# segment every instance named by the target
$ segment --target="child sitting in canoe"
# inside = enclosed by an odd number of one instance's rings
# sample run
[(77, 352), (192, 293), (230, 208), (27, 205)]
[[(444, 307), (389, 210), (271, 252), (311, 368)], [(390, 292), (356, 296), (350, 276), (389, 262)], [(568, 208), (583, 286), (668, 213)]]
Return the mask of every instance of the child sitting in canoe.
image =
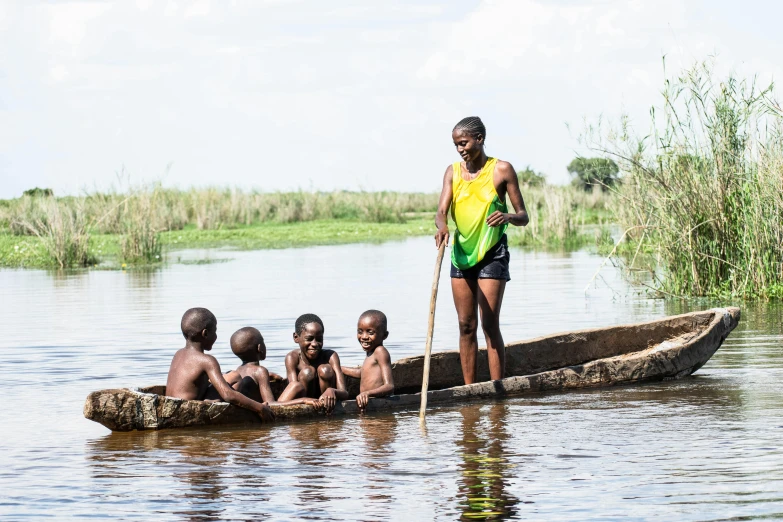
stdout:
[(383, 343), (388, 336), (386, 315), (378, 310), (367, 310), (360, 316), (357, 326), (357, 338), (366, 354), (366, 357), (361, 367), (343, 367), (342, 370), (345, 375), (360, 379), (360, 393), (356, 396), (357, 405), (361, 410), (365, 409), (371, 397), (383, 397), (393, 394), (394, 388), (390, 356)]
[(262, 401), (270, 405), (280, 405), (309, 404), (317, 407), (321, 405), (318, 400), (310, 398), (301, 398), (283, 403), (275, 401), (270, 385), (270, 378), (281, 379), (279, 375), (270, 372), (259, 363), (266, 358), (266, 346), (262, 335), (255, 327), (245, 327), (236, 331), (230, 338), (230, 346), (233, 353), (242, 361), (241, 365), (224, 376), (226, 380), (237, 391), (257, 401)]
[(288, 354), (284, 360), (289, 384), (277, 400), (283, 402), (302, 397), (317, 398), (327, 412), (331, 412), (336, 405), (336, 400), (344, 400), (348, 398), (344, 375), (341, 369), (339, 357), (335, 351), (323, 348), (324, 325), (321, 319), (313, 314), (305, 314), (296, 319), (293, 340), (300, 346)]
[(205, 352), (211, 350), (217, 338), (216, 332), (217, 320), (213, 313), (204, 308), (191, 308), (184, 313), (181, 322), (181, 329), (186, 341), (185, 346), (176, 352), (171, 363), (166, 384), (166, 396), (189, 400), (208, 400), (208, 388), (213, 388), (214, 397), (255, 412), (265, 421), (273, 420), (274, 416), (268, 404), (256, 401), (233, 389), (222, 375), (219, 364), (215, 358)]

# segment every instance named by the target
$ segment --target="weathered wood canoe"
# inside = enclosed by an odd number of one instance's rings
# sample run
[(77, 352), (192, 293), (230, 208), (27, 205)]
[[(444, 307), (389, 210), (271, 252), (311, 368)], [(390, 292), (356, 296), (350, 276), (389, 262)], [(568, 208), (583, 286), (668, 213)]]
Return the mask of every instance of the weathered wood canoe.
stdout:
[[(644, 323), (583, 330), (546, 336), (531, 340), (508, 344), (506, 350), (508, 379), (489, 381), (486, 350), (480, 350), (478, 379), (486, 381), (470, 385), (463, 384), (458, 351), (432, 354), (428, 404), (433, 405), (485, 398), (497, 398), (553, 390), (562, 390), (675, 379), (690, 375), (706, 363), (739, 322), (740, 308), (720, 308), (674, 316)], [(86, 398), (84, 416), (114, 431), (147, 430), (196, 426), (260, 423), (259, 417), (251, 412), (224, 402), (211, 403), (165, 397), (165, 386), (151, 386), (137, 389), (110, 389), (93, 392)], [(400, 359), (392, 364), (397, 396), (371, 399), (366, 411), (417, 408), (420, 402), (423, 356)], [(323, 412), (307, 405), (272, 406), (278, 422), (293, 419), (325, 416)], [(339, 401), (333, 415), (358, 414), (358, 409), (354, 400)], [(358, 380), (346, 376), (352, 398), (358, 393)], [(277, 395), (287, 383), (279, 380), (272, 385)]]

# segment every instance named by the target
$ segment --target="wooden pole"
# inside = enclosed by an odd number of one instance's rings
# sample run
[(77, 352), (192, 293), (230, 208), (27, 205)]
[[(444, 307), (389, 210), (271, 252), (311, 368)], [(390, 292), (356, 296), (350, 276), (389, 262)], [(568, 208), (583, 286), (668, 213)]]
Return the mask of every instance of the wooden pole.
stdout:
[(447, 241), (443, 240), (439, 248), (432, 285), (427, 334), (425, 348), (425, 357), (423, 371), (420, 413), (420, 420), (424, 420), (427, 402), (427, 395), (429, 382), (430, 364), (436, 304), (441, 267)]

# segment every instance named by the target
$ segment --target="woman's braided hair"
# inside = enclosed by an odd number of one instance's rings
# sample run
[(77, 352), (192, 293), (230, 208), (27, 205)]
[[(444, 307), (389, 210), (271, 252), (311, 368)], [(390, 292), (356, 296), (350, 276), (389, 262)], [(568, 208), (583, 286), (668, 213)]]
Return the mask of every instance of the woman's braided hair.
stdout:
[(453, 131), (461, 131), (471, 136), (476, 137), (481, 136), (486, 140), (486, 129), (480, 118), (476, 116), (470, 116), (459, 121), (455, 126)]

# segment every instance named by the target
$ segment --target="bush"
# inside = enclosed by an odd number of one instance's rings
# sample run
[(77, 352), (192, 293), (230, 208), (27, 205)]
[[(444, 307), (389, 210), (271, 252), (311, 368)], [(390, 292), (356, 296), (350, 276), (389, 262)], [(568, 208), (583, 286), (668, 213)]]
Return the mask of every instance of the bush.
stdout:
[(25, 190), (23, 193), (24, 196), (35, 197), (50, 197), (54, 195), (52, 188), (44, 188), (34, 187), (36, 188)]
[(540, 187), (544, 185), (546, 181), (544, 173), (539, 173), (535, 171), (528, 165), (525, 169), (518, 171), (517, 174), (520, 186), (527, 188), (534, 187)]
[(607, 190), (614, 186), (618, 181), (619, 167), (613, 160), (599, 157), (589, 158), (577, 157), (567, 167), (568, 172), (572, 175), (574, 185), (586, 191), (590, 191), (597, 186), (603, 190)]

